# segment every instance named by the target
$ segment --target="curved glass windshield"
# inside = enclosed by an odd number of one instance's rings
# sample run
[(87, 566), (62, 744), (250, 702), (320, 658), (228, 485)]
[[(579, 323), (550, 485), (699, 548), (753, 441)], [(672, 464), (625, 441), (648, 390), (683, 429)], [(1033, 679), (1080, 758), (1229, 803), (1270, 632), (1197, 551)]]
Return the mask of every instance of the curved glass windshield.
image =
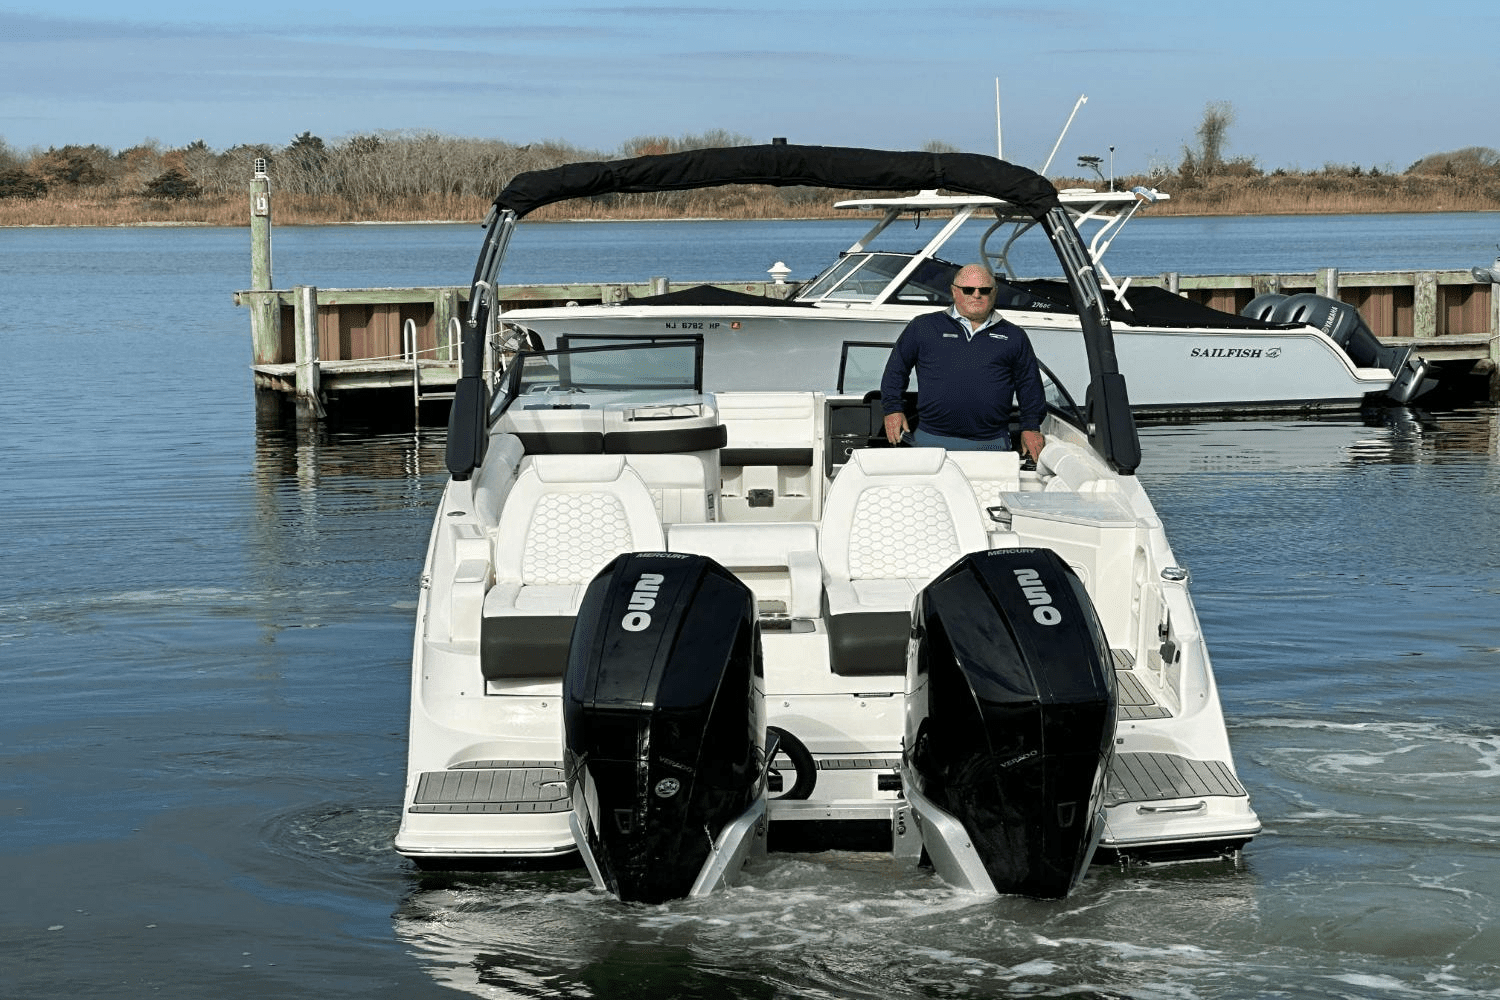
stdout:
[(703, 340), (700, 336), (636, 337), (563, 335), (556, 350), (524, 350), (515, 355), (504, 372), (499, 375), (490, 413), (492, 422), (519, 399), (526, 408), (583, 409), (629, 400), (642, 405), (660, 405), (677, 400), (695, 398), (702, 394)]
[(807, 300), (850, 302), (874, 302), (891, 283), (911, 258), (907, 255), (876, 253), (849, 255), (823, 277), (817, 280), (800, 298)]
[(910, 265), (914, 255), (898, 253), (860, 253), (846, 255), (838, 263), (811, 282), (797, 298), (804, 302), (877, 302), (883, 299), (897, 304), (946, 306), (951, 304), (951, 281), (959, 266), (937, 258), (923, 259), (891, 295), (885, 294), (899, 275)]
[(853, 271), (858, 268), (864, 259), (864, 255), (845, 255), (835, 264), (812, 281), (808, 285), (798, 296), (799, 300), (810, 301), (821, 299), (832, 289), (836, 287)]

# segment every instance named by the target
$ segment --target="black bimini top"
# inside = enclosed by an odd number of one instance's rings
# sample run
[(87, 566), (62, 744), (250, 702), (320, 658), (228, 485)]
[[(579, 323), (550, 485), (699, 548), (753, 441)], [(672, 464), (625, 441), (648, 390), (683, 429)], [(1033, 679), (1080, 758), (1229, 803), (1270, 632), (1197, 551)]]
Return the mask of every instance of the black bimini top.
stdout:
[(982, 154), (875, 150), (856, 148), (770, 144), (697, 150), (620, 160), (577, 163), (518, 175), (497, 195), (494, 205), (522, 217), (543, 206), (563, 200), (609, 193), (634, 193), (695, 189), (733, 184), (806, 185), (855, 190), (943, 189), (1004, 199), (1039, 219), (1059, 202), (1055, 187), (1045, 178), (1028, 169)]
[(556, 202), (605, 194), (698, 189), (735, 184), (802, 185), (848, 190), (879, 191), (943, 190), (1004, 200), (1038, 221), (1046, 231), (1068, 277), (1069, 292), (1081, 320), (1091, 373), (1089, 396), (1091, 437), (1099, 451), (1122, 473), (1132, 473), (1139, 461), (1139, 444), (1123, 380), (1118, 371), (1107, 307), (1089, 256), (1052, 183), (1034, 171), (983, 154), (898, 151), (777, 144), (706, 149), (619, 160), (578, 163), (518, 175), (495, 197), (495, 210), (475, 271), (470, 313), (462, 343), (463, 364), (450, 417), (447, 463), (455, 478), (466, 479), (484, 456), (488, 389), (483, 382), (484, 334), (488, 305), (480, 285), (493, 286), (513, 222), (539, 208)]

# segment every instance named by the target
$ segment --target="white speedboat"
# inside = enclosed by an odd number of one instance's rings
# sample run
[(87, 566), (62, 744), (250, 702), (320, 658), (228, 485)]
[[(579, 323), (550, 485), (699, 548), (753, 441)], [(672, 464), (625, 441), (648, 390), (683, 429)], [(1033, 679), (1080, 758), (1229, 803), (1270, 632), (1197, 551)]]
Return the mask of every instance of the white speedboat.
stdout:
[[(950, 279), (970, 259), (989, 262), (1001, 281), (996, 303), (1008, 319), (1028, 330), (1038, 356), (1067, 385), (1087, 384), (1088, 361), (1079, 319), (1064, 279), (1038, 276), (1057, 272), (1055, 256), (1041, 238), (1026, 238), (1037, 224), (1024, 207), (997, 197), (945, 194), (930, 190), (913, 195), (846, 200), (836, 207), (882, 213), (875, 225), (787, 302), (742, 295), (702, 286), (618, 304), (526, 310), (529, 328), (554, 332), (584, 321), (596, 329), (633, 334), (729, 325), (757, 334), (776, 352), (805, 338), (891, 340), (914, 315), (951, 304)], [(1109, 246), (1142, 205), (1169, 196), (1138, 187), (1132, 191), (1063, 190), (1057, 197), (1077, 229), (1088, 234), (1091, 265), (1105, 291), (1120, 367), (1130, 384), (1132, 405), (1137, 411), (1227, 413), (1353, 408), (1375, 398), (1405, 404), (1438, 384), (1434, 368), (1407, 348), (1385, 347), (1369, 330), (1353, 306), (1314, 294), (1260, 296), (1240, 315), (1221, 312), (1155, 287), (1130, 287), (1130, 280), (1117, 281), (1102, 263)], [(947, 216), (931, 235), (912, 244), (915, 230), (896, 221), (935, 213)], [(993, 219), (972, 248), (958, 254), (953, 241), (971, 220)]]
[[(449, 471), (422, 574), (412, 669), (408, 774), (396, 849), (423, 867), (471, 868), (577, 857), (601, 886), (628, 900), (655, 901), (706, 893), (736, 877), (746, 859), (784, 845), (882, 847), (975, 892), (1064, 896), (1098, 855), (1215, 857), (1236, 851), (1260, 830), (1233, 763), (1212, 669), (1187, 586), (1155, 511), (1134, 475), (1140, 449), (1100, 287), (1070, 216), (1044, 178), (990, 157), (772, 145), (623, 160), (520, 175), (498, 196), (474, 282), (447, 448)], [(1040, 461), (1024, 469), (1018, 455), (885, 446), (875, 382), (891, 345), (802, 338), (771, 358), (757, 332), (728, 325), (624, 334), (583, 320), (565, 330), (520, 328), (494, 302), (500, 263), (518, 218), (543, 203), (589, 194), (736, 183), (807, 184), (873, 190), (943, 186), (1024, 206), (1047, 231), (1066, 269), (1092, 363), (1086, 414), (1054, 383)]]

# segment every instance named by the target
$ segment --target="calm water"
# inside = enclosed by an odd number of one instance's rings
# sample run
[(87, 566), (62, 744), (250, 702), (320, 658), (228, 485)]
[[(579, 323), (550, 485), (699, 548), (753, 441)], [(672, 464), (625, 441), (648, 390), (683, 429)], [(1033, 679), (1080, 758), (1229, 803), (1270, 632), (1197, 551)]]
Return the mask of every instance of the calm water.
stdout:
[[(1136, 218), (1104, 256), (1106, 265), (1116, 275), (1155, 275), (1168, 270), (1191, 274), (1309, 271), (1325, 266), (1343, 270), (1460, 269), (1492, 264), (1500, 250), (1500, 213), (1375, 216), (1179, 218)], [(765, 280), (767, 270), (779, 260), (791, 267), (793, 281), (813, 277), (871, 226), (870, 216), (788, 223), (684, 222), (523, 224), (512, 243), (501, 278), (510, 284), (569, 280), (640, 281), (657, 274), (677, 280)], [(274, 234), (273, 261), (277, 288), (300, 284), (341, 287), (467, 284), (483, 229), (476, 225), (279, 228)], [(902, 221), (880, 238), (893, 248), (918, 249), (933, 236), (938, 226), (927, 220), (919, 228)], [(959, 262), (975, 255), (986, 224), (972, 221), (947, 244), (949, 258)], [(248, 248), (239, 252), (236, 287), (248, 286)], [(1054, 273), (1055, 260), (1036, 261), (1023, 253), (1019, 258), (1039, 272)]]
[[(1150, 998), (1500, 996), (1500, 413), (1494, 407), (1340, 420), (1197, 424), (1145, 429), (1142, 475), (1194, 580), (1241, 774), (1267, 827), (1239, 864), (1095, 871), (1068, 902), (978, 901), (877, 856), (773, 857), (740, 888), (705, 900), (646, 909), (611, 903), (574, 871), (471, 877), (422, 876), (389, 849), (401, 795), (412, 618), (419, 565), (442, 473), (442, 431), (257, 425), (249, 376), (248, 320), (229, 295), (249, 281), (245, 230), (0, 231), (0, 514), (0, 671), (0, 996), (52, 997), (570, 996), (904, 997), (1099, 996)], [(1114, 261), (1116, 273), (1300, 268), (1465, 267), (1491, 259), (1500, 217), (1436, 216), (1365, 220), (1142, 220), (1139, 268)], [(852, 237), (849, 224), (706, 224), (529, 226), (516, 239), (511, 281), (588, 277), (757, 277), (778, 258), (804, 277)], [(277, 282), (340, 286), (462, 282), (471, 270), (477, 226), (289, 228), (276, 232)], [(673, 256), (641, 263), (646, 239), (665, 238)], [(723, 272), (706, 270), (714, 243), (732, 248)]]

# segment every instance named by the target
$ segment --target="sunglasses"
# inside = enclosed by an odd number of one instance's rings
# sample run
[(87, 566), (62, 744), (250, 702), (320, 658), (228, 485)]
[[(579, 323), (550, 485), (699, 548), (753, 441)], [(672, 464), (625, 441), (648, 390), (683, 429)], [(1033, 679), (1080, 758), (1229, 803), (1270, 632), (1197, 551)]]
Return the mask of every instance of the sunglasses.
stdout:
[(976, 296), (988, 296), (994, 292), (994, 286), (962, 286), (954, 285), (953, 287), (967, 295)]

